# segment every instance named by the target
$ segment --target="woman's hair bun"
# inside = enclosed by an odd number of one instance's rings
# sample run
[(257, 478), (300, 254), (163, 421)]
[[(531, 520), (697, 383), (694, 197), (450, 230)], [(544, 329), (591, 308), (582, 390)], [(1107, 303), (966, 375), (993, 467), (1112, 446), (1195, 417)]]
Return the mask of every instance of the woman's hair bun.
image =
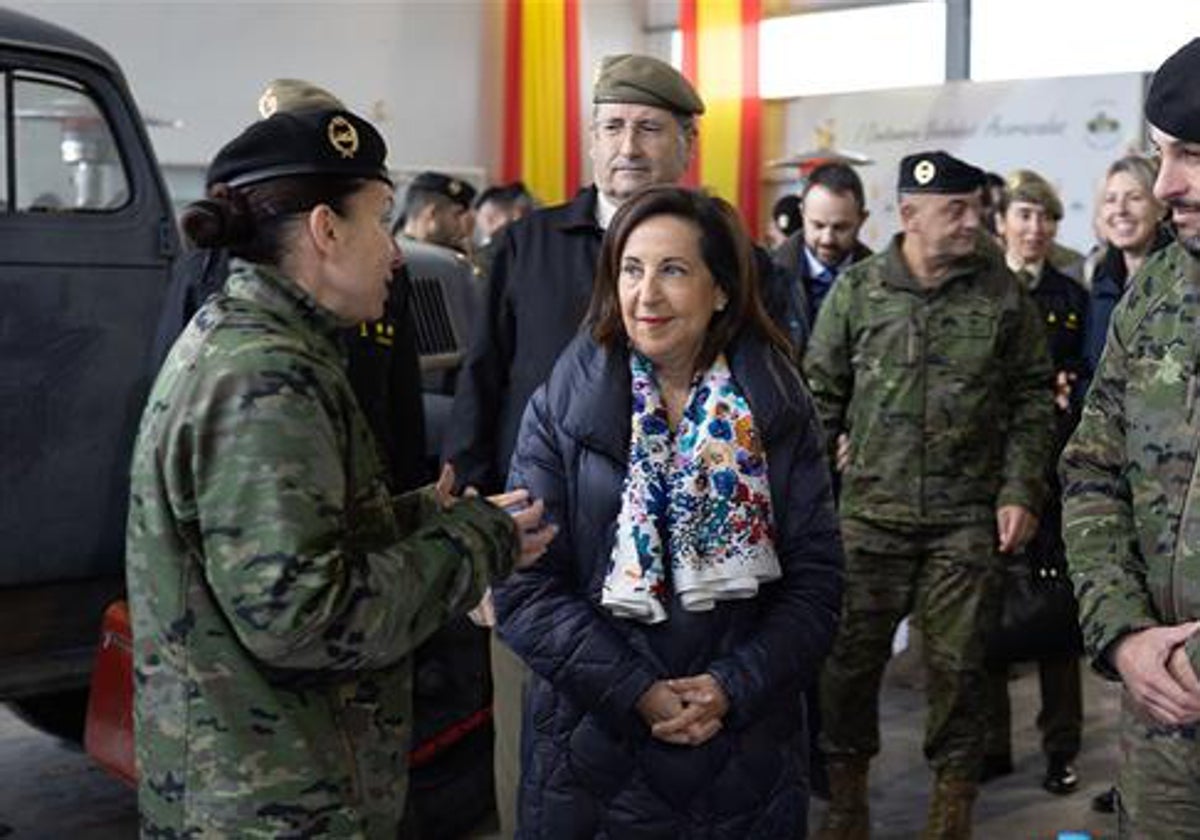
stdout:
[(196, 247), (209, 248), (231, 247), (249, 240), (253, 232), (252, 219), (247, 204), (239, 192), (231, 190), (224, 184), (214, 184), (209, 190), (208, 197), (189, 204), (182, 214), (181, 225), (186, 236)]

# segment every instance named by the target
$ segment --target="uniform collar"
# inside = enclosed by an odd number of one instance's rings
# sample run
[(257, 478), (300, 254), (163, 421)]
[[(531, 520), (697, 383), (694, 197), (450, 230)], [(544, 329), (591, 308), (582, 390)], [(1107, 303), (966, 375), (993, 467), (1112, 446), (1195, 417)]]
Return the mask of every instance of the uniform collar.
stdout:
[(234, 259), (230, 266), (231, 273), (226, 286), (227, 293), (233, 298), (252, 302), (286, 319), (299, 322), (312, 331), (337, 343), (336, 335), (345, 325), (334, 313), (318, 304), (315, 299), (297, 284), (273, 267)]
[(936, 286), (925, 287), (912, 273), (902, 253), (903, 233), (896, 233), (890, 243), (885, 255), (887, 269), (884, 280), (893, 287), (926, 294), (933, 294), (960, 278), (972, 275), (983, 269), (987, 264), (987, 259), (976, 251), (956, 262)]
[(1034, 263), (1025, 263), (1021, 264), (1006, 254), (1005, 261), (1008, 268), (1020, 278), (1026, 281), (1027, 290), (1031, 291), (1036, 288), (1043, 275), (1045, 264), (1045, 260)]
[(591, 231), (601, 235), (602, 231), (597, 222), (597, 208), (598, 192), (595, 186), (590, 186), (580, 190), (572, 200), (564, 205), (560, 205), (561, 213), (557, 221), (557, 227), (565, 231), (580, 230)]

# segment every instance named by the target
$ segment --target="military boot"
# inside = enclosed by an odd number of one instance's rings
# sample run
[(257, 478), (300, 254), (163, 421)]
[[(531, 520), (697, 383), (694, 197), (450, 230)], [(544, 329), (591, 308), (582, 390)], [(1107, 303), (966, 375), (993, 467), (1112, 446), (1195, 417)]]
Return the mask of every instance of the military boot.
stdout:
[(970, 840), (971, 832), (972, 809), (977, 792), (977, 783), (952, 778), (938, 778), (935, 783), (930, 803), (926, 827), (922, 835), (922, 840)]
[(829, 806), (817, 835), (817, 840), (869, 840), (870, 833), (868, 803), (868, 775), (869, 759), (865, 757), (849, 756), (830, 756), (827, 761), (830, 795)]

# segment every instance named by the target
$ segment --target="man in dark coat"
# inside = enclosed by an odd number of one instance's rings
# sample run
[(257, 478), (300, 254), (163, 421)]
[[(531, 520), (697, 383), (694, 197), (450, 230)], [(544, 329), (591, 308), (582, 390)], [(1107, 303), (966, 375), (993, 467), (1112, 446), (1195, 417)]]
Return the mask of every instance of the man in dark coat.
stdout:
[(868, 215), (862, 182), (851, 166), (837, 161), (821, 165), (811, 172), (801, 196), (801, 229), (789, 237), (774, 254), (774, 260), (784, 271), (802, 313), (806, 316), (811, 329), (823, 301), (839, 274), (851, 265), (871, 255), (872, 251), (859, 240), (859, 233)]
[(547, 377), (557, 357), (576, 332), (588, 304), (603, 231), (620, 204), (637, 189), (651, 184), (679, 182), (693, 157), (697, 133), (695, 119), (705, 107), (690, 83), (669, 65), (647, 56), (622, 55), (606, 57), (595, 87), (591, 151), (595, 182), (567, 203), (535, 211), (502, 230), (489, 277), (486, 310), (477, 321), (474, 339), (461, 372), (445, 457), (454, 464), (459, 480), (490, 493), (503, 487), (520, 417), (531, 394)]
[[(461, 371), (444, 453), (461, 482), (488, 493), (502, 489), (525, 403), (550, 372), (558, 355), (576, 333), (589, 302), (603, 231), (621, 203), (642, 186), (680, 181), (693, 157), (696, 137), (695, 117), (704, 112), (704, 104), (689, 82), (668, 64), (647, 56), (621, 55), (605, 57), (595, 85), (591, 143), (594, 183), (567, 203), (538, 210), (504, 228), (497, 243), (488, 282), (486, 307), (477, 320), (474, 339)], [(502, 835), (512, 836), (520, 768), (519, 753), (522, 695), (528, 672), (523, 664), (493, 637), (492, 660), (496, 738), (496, 794)]]
[[(806, 317), (810, 334), (821, 305), (839, 274), (851, 265), (871, 255), (872, 251), (858, 239), (859, 233), (868, 215), (861, 179), (849, 164), (829, 161), (811, 171), (801, 195), (799, 226), (772, 255), (781, 270), (798, 309)], [(808, 695), (810, 750), (810, 781), (814, 795), (828, 797), (828, 781), (822, 756), (816, 741), (820, 728), (819, 702), (815, 685), (811, 686)], [(835, 475), (834, 486), (837, 493), (837, 479)]]

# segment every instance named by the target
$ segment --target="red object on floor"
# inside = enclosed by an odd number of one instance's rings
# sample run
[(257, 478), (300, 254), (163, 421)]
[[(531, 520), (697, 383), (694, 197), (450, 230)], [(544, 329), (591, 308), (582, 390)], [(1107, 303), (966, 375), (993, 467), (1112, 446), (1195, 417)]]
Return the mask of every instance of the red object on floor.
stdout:
[(134, 787), (137, 783), (134, 745), (132, 639), (127, 601), (119, 600), (109, 605), (103, 616), (100, 641), (91, 681), (84, 740), (86, 752), (107, 771)]
[[(101, 637), (91, 681), (84, 740), (87, 754), (106, 770), (131, 786), (137, 785), (134, 741), (132, 639), (127, 601), (118, 600), (108, 606), (102, 620)], [(410, 755), (410, 766), (416, 768), (430, 763), (440, 754), (491, 720), (492, 709), (488, 706), (451, 725), (414, 747)]]

